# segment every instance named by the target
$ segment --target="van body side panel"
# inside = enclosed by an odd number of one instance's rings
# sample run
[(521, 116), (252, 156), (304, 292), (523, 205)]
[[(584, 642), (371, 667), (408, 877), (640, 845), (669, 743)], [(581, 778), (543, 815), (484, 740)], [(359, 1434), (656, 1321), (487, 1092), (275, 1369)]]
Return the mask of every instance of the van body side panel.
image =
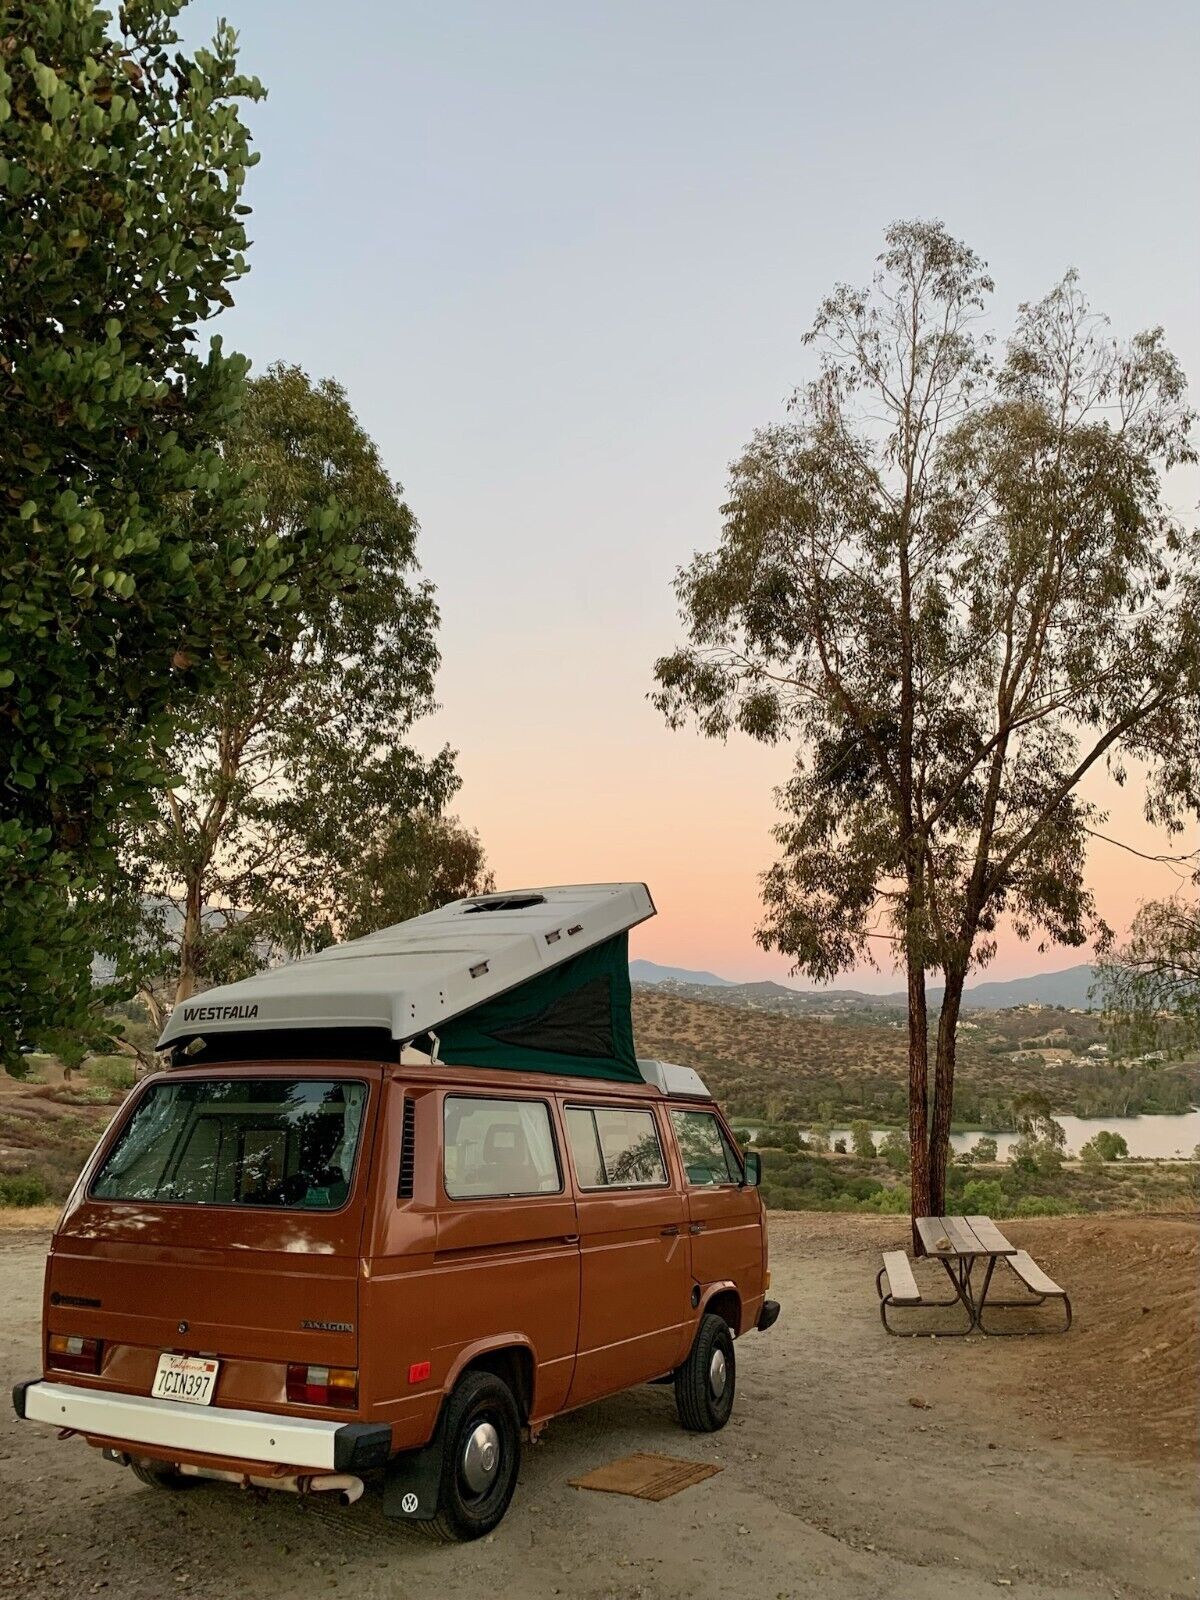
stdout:
[[(360, 1392), (365, 1416), (392, 1425), (394, 1450), (417, 1448), (427, 1443), (433, 1432), (442, 1396), (442, 1383), (433, 1370), (431, 1348), (437, 1280), (435, 1261), (437, 1229), (436, 1153), (438, 1146), (439, 1096), (434, 1088), (393, 1079), (386, 1085), (374, 1162), (374, 1192), (364, 1240), (360, 1297), (362, 1328), (360, 1355)], [(398, 1195), (405, 1096), (413, 1099), (413, 1144), (416, 1155), (411, 1198)], [(426, 1360), (432, 1364), (427, 1377), (410, 1376)]]
[[(518, 1343), (531, 1350), (534, 1367), (532, 1415), (541, 1419), (564, 1408), (574, 1368), (579, 1317), (580, 1275), (579, 1223), (567, 1171), (562, 1135), (551, 1095), (506, 1088), (503, 1099), (535, 1101), (548, 1107), (562, 1181), (561, 1193), (455, 1199), (447, 1194), (443, 1177), (442, 1113), (436, 1119), (437, 1143), (430, 1152), (418, 1148), (417, 1164), (427, 1160), (437, 1183), (437, 1226), (430, 1308), (429, 1347), (433, 1381), (442, 1386), (472, 1353)], [(440, 1107), (452, 1096), (489, 1093), (466, 1087), (438, 1093)]]

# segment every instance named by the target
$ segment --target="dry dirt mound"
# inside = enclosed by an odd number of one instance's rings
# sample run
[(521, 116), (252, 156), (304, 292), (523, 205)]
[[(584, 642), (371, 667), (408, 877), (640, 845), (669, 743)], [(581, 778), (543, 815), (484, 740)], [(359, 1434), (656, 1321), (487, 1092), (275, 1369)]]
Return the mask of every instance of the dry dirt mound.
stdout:
[[(1111, 1216), (1103, 1218), (1035, 1219), (1004, 1226), (1071, 1294), (1076, 1320), (1070, 1336), (1039, 1346), (1039, 1360), (1022, 1362), (1022, 1380), (1064, 1424), (1082, 1424), (1085, 1431), (1128, 1454), (1149, 1459), (1184, 1459), (1196, 1453), (1200, 1420), (1200, 1228), (1189, 1220)], [(1026, 1341), (1013, 1341), (1018, 1349), (1030, 1350)]]

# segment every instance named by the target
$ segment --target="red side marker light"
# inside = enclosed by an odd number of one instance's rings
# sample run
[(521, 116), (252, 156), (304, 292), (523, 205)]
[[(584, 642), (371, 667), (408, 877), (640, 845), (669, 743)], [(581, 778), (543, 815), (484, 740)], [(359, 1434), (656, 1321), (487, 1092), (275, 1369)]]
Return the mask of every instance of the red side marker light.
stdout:
[(410, 1384), (415, 1384), (428, 1379), (431, 1373), (431, 1361), (424, 1361), (411, 1364), (409, 1369), (408, 1380)]

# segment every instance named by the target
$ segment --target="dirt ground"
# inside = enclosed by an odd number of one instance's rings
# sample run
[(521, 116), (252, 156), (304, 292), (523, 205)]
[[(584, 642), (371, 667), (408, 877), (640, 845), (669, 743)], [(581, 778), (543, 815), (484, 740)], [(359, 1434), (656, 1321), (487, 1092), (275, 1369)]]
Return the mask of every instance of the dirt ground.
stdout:
[[(791, 1213), (772, 1217), (773, 1289), (784, 1309), (775, 1329), (739, 1342), (738, 1401), (731, 1425), (716, 1437), (686, 1435), (677, 1428), (669, 1389), (645, 1387), (555, 1422), (526, 1454), (516, 1499), (503, 1525), (481, 1544), (441, 1549), (383, 1520), (375, 1493), (349, 1509), (206, 1484), (174, 1497), (147, 1489), (82, 1445), (9, 1417), (0, 1426), (0, 1590), (37, 1599), (98, 1594), (121, 1600), (347, 1597), (380, 1600), (428, 1591), (450, 1600), (502, 1593), (514, 1600), (566, 1597), (819, 1597), (823, 1600), (956, 1600), (1003, 1591), (1032, 1598), (1194, 1596), (1200, 1593), (1196, 1481), (1197, 1227), (1189, 1220), (1135, 1218), (1037, 1219), (1005, 1227), (1073, 1291), (1077, 1325), (1066, 1339), (897, 1341), (882, 1334), (872, 1285), (880, 1248), (904, 1243), (902, 1219)], [(36, 1372), (43, 1231), (11, 1227), (0, 1233), (0, 1366), (5, 1384)], [(661, 1504), (570, 1489), (568, 1479), (638, 1448), (719, 1463), (722, 1472)]]

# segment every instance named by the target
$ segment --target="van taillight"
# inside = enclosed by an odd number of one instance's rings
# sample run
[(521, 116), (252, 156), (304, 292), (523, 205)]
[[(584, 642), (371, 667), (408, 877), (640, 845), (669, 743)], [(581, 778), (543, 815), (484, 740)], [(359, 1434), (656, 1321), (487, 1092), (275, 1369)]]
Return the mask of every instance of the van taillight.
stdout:
[(49, 1334), (47, 1341), (47, 1364), (58, 1369), (94, 1374), (98, 1374), (101, 1369), (103, 1344), (100, 1340), (67, 1335)]
[(314, 1365), (288, 1364), (286, 1391), (288, 1403), (354, 1409), (357, 1405), (357, 1371), (353, 1369), (340, 1369)]

